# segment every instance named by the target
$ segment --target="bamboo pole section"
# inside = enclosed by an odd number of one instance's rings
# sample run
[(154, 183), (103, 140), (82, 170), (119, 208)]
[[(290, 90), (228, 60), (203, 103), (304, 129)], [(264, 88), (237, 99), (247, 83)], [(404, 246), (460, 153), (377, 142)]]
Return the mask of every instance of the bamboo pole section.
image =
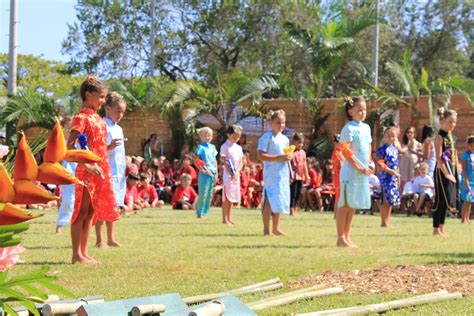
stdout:
[(166, 311), (166, 306), (162, 304), (146, 304), (144, 305), (138, 305), (133, 307), (131, 311), (131, 315), (133, 316), (137, 316), (149, 314), (157, 314), (162, 313)]
[(251, 310), (258, 311), (267, 308), (279, 306), (289, 304), (301, 300), (309, 299), (311, 298), (324, 296), (341, 293), (343, 292), (343, 289), (339, 287), (330, 288), (319, 290), (306, 292), (295, 294), (287, 295), (279, 298), (273, 299), (269, 299), (263, 302), (259, 303), (258, 301), (247, 304)]
[(295, 295), (312, 291), (319, 290), (323, 289), (327, 287), (325, 284), (318, 284), (320, 285), (315, 285), (310, 287), (302, 288), (292, 291), (284, 293), (283, 293), (273, 296), (263, 298), (257, 301), (252, 302), (246, 305), (252, 304), (255, 305), (259, 305), (267, 302), (286, 297)]
[(247, 286), (232, 290), (216, 293), (194, 296), (183, 298), (183, 301), (187, 304), (193, 304), (197, 303), (211, 300), (228, 295), (236, 295), (236, 296), (240, 295), (260, 292), (265, 291), (270, 291), (278, 289), (284, 286), (283, 285), (278, 277), (273, 279), (269, 280), (259, 283)]
[(213, 302), (188, 313), (188, 316), (219, 316), (225, 313), (226, 307), (225, 309), (225, 304), (219, 301), (213, 301)]
[(403, 299), (385, 302), (362, 306), (358, 306), (352, 307), (335, 309), (309, 313), (294, 314), (300, 316), (314, 316), (337, 315), (341, 316), (344, 315), (365, 315), (371, 313), (379, 313), (391, 310), (414, 306), (434, 302), (462, 298), (462, 293), (449, 293), (445, 291), (436, 292)]

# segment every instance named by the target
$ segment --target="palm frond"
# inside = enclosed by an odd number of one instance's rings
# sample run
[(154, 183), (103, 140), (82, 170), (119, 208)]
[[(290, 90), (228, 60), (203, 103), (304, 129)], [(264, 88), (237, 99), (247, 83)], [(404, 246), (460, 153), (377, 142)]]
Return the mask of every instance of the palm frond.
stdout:
[(275, 79), (269, 76), (262, 76), (264, 77), (252, 79), (248, 85), (244, 87), (243, 91), (244, 95), (237, 99), (235, 103), (240, 103), (250, 99), (252, 104), (253, 104), (260, 100), (263, 94), (267, 92), (275, 89), (279, 89), (279, 86)]

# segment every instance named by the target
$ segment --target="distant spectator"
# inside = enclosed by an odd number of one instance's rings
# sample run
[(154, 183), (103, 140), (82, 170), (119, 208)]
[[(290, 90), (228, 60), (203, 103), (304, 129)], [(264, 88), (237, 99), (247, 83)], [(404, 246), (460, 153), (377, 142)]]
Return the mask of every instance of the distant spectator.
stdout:
[(128, 214), (136, 210), (142, 210), (142, 208), (139, 203), (139, 197), (137, 187), (137, 183), (140, 181), (140, 177), (136, 174), (131, 173), (127, 177), (127, 186), (124, 203), (123, 210), (124, 214)]
[(434, 143), (434, 128), (430, 125), (425, 125), (423, 128), (422, 133), (423, 153), (423, 157), (424, 161), (428, 164), (428, 174), (434, 181), (434, 172), (436, 164), (436, 155)]
[(151, 175), (152, 174), (142, 173), (140, 175), (140, 185), (138, 188), (138, 193), (139, 197), (143, 204), (142, 204), (144, 208), (152, 207), (150, 208), (160, 207), (164, 205), (164, 201), (158, 199), (158, 195), (154, 187), (150, 185)]
[(151, 134), (149, 138), (145, 141), (143, 151), (144, 149), (143, 155), (146, 161), (150, 161), (153, 158), (158, 157), (160, 153), (159, 148), (159, 144), (158, 135), (154, 133), (152, 134)]
[(172, 201), (173, 209), (191, 210), (195, 209), (198, 196), (194, 189), (192, 188), (191, 183), (192, 180), (190, 174), (182, 174), (180, 178), (180, 186), (177, 187), (174, 193)]
[(402, 147), (399, 151), (403, 154), (400, 160), (399, 168), (401, 181), (401, 187), (403, 187), (405, 182), (412, 180), (414, 177), (414, 166), (418, 163), (419, 157), (422, 151), (422, 145), (416, 139), (416, 131), (414, 127), (408, 127), (405, 131), (402, 142)]

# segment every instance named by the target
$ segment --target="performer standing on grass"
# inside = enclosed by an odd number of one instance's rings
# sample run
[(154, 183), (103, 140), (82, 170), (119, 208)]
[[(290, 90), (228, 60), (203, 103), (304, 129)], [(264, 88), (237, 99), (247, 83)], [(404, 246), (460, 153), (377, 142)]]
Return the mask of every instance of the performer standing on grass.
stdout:
[(471, 207), (474, 202), (474, 134), (467, 137), (467, 151), (461, 156), (461, 160), (463, 164), (463, 175), (461, 183), (461, 200), (463, 201), (462, 212), (462, 224), (470, 224), (470, 217)]
[[(123, 97), (119, 93), (112, 92), (107, 95), (105, 105), (106, 116), (103, 118), (107, 126), (107, 144), (109, 162), (110, 164), (111, 176), (116, 203), (119, 208), (123, 208), (124, 204), (126, 188), (126, 182), (125, 171), (126, 167), (125, 160), (125, 151), (123, 129), (117, 124), (123, 117), (126, 110), (126, 103)], [(114, 221), (106, 221), (107, 233), (108, 240), (107, 244), (103, 241), (101, 232), (103, 224), (103, 220), (99, 216), (96, 226), (96, 246), (100, 248), (113, 247), (119, 247), (120, 245), (114, 238), (115, 229), (114, 228)]]
[(437, 111), (440, 118), (440, 129), (435, 139), (436, 164), (435, 175), (435, 202), (432, 215), (433, 219), (433, 234), (445, 237), (449, 236), (445, 231), (445, 224), (446, 212), (456, 210), (457, 184), (457, 167), (458, 163), (457, 152), (455, 148), (455, 141), (452, 134), (457, 122), (457, 113), (453, 110), (447, 110), (441, 108)]
[[(285, 129), (286, 121), (285, 111), (281, 110), (277, 111), (269, 111), (268, 118), (271, 122), (271, 130), (264, 134), (258, 141), (258, 159), (264, 163), (263, 178), (264, 178), (263, 199), (263, 207), (262, 214), (264, 229), (264, 235), (285, 235), (280, 229), (280, 214), (289, 214), (290, 208), (290, 166), (289, 162), (293, 157), (292, 153), (285, 154), (284, 149), (289, 146), (289, 139), (281, 133)], [(270, 233), (270, 222), (271, 218), (273, 223), (273, 228)]]
[(74, 149), (79, 134), (85, 134), (88, 144), (88, 148), (103, 159), (101, 162), (93, 164), (78, 164), (76, 171), (76, 177), (83, 182), (85, 186), (77, 185), (75, 189), (75, 204), (71, 228), (72, 250), (72, 263), (94, 264), (98, 262), (88, 255), (88, 244), (91, 226), (95, 223), (98, 217), (110, 223), (119, 219), (112, 186), (107, 149), (107, 131), (106, 124), (97, 112), (105, 101), (107, 93), (107, 88), (100, 80), (93, 76), (87, 76), (80, 88), (81, 97), (83, 101), (80, 112), (73, 118), (70, 136), (67, 143), (69, 149)]
[(371, 159), (371, 147), (372, 139), (370, 126), (364, 123), (367, 113), (366, 101), (361, 97), (349, 97), (345, 99), (345, 110), (347, 118), (350, 120), (342, 129), (339, 145), (343, 154), (346, 159), (343, 163), (340, 175), (340, 193), (336, 215), (337, 233), (338, 237), (337, 242), (337, 246), (342, 247), (356, 247), (352, 242), (350, 238), (350, 230), (355, 209), (370, 209), (371, 203), (369, 184), (368, 180), (373, 171), (369, 167), (369, 162)]
[(396, 127), (388, 127), (384, 132), (384, 143), (377, 151), (377, 164), (381, 171), (379, 175), (380, 182), (382, 189), (382, 203), (380, 211), (381, 221), (381, 227), (389, 227), (392, 208), (394, 206), (400, 205), (399, 178), (400, 176), (398, 170), (399, 158), (399, 152), (395, 144), (396, 134)]
[(227, 132), (228, 139), (226, 141), (221, 147), (220, 154), (221, 161), (224, 167), (223, 170), (223, 182), (222, 205), (222, 215), (224, 224), (233, 225), (234, 223), (231, 218), (231, 214), (233, 205), (241, 202), (240, 174), (244, 165), (243, 160), (243, 154), (242, 147), (237, 144), (242, 134), (242, 127), (238, 125), (233, 125), (228, 127)]
[(198, 185), (198, 199), (196, 209), (197, 218), (206, 218), (209, 212), (213, 195), (214, 188), (214, 184), (218, 176), (216, 157), (218, 153), (215, 147), (211, 142), (213, 137), (213, 131), (208, 127), (202, 127), (197, 131), (201, 141), (195, 152), (196, 155), (195, 164), (199, 170)]

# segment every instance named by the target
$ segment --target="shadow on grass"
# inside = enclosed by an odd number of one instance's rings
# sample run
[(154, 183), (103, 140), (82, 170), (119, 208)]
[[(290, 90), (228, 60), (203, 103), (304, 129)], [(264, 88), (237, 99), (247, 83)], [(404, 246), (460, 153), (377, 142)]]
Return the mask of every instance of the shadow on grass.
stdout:
[(159, 221), (154, 220), (156, 221), (142, 222), (135, 222), (132, 224), (143, 225), (197, 225), (217, 225), (220, 223), (206, 222), (162, 222), (158, 220)]
[[(386, 238), (384, 237), (395, 238), (406, 238), (407, 234), (386, 234), (382, 233), (378, 234), (357, 234), (351, 233), (351, 236), (366, 237), (381, 237)], [(427, 234), (410, 234), (410, 237), (430, 237), (431, 239), (431, 235)]]
[(66, 260), (64, 261), (48, 261), (44, 260), (46, 261), (34, 261), (26, 262), (23, 264), (28, 265), (41, 265), (39, 266), (48, 265), (60, 265), (71, 264), (71, 262)]
[(273, 244), (269, 245), (261, 245), (255, 244), (257, 245), (240, 245), (232, 246), (234, 245), (222, 246), (211, 246), (207, 248), (224, 249), (257, 249), (272, 248), (276, 249), (280, 248), (287, 249), (318, 249), (331, 248), (333, 247), (325, 246), (301, 245), (277, 245)]
[(250, 234), (240, 233), (242, 234), (236, 233), (227, 233), (223, 232), (225, 233), (210, 233), (198, 234), (200, 233), (194, 234), (182, 234), (174, 235), (174, 237), (262, 237), (262, 234), (256, 234), (248, 233)]
[(71, 249), (71, 248), (70, 244), (69, 246), (25, 246), (26, 249), (31, 250), (40, 250), (57, 249)]
[(432, 253), (410, 254), (405, 255), (407, 256), (431, 257), (435, 259), (434, 261), (430, 261), (429, 264), (460, 264), (458, 265), (465, 264), (474, 264), (474, 253), (470, 252), (465, 252), (461, 253)]

